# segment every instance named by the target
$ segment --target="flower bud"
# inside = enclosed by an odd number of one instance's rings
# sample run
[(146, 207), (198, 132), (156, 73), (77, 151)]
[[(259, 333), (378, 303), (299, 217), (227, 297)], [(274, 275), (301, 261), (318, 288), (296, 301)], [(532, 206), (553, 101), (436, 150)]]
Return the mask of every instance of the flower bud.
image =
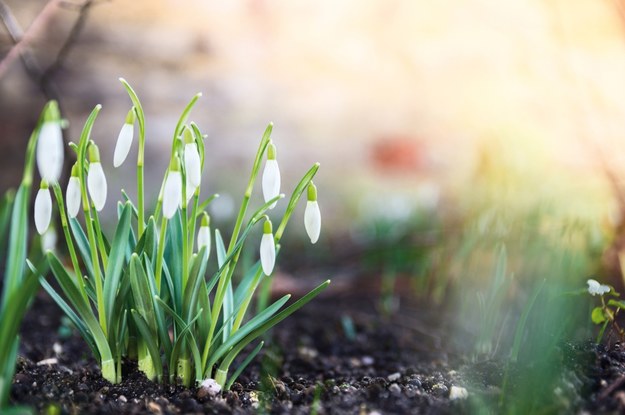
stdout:
[(276, 256), (274, 238), (272, 232), (272, 226), (271, 222), (268, 218), (264, 224), (264, 232), (261, 240), (260, 249), (260, 256), (262, 269), (265, 275), (269, 276), (272, 272), (275, 264), (275, 254)]
[(60, 115), (57, 103), (52, 101), (49, 105), (44, 117), (44, 121), (41, 127), (38, 139), (36, 153), (36, 159), (38, 168), (41, 178), (49, 183), (53, 183), (57, 182), (61, 174), (64, 156), (64, 151)]
[(184, 149), (184, 163), (187, 180), (187, 183), (190, 183), (194, 189), (200, 186), (201, 178), (201, 162), (198, 150), (197, 145), (189, 128), (187, 126), (184, 131), (184, 140), (185, 144)]
[(97, 211), (101, 211), (105, 204), (107, 196), (107, 182), (100, 162), (99, 151), (97, 146), (92, 141), (89, 145), (89, 156), (90, 162), (88, 170), (87, 183), (89, 194)]
[(587, 281), (589, 294), (594, 295), (592, 296), (599, 295), (603, 295), (609, 292), (610, 292), (611, 288), (609, 286), (601, 284), (597, 281), (593, 279), (588, 279)]
[(174, 156), (171, 163), (169, 172), (168, 172), (163, 190), (163, 203), (162, 207), (163, 215), (166, 219), (171, 219), (180, 205), (182, 197), (182, 180), (180, 170), (180, 163), (177, 157)]
[(41, 235), (43, 235), (50, 225), (52, 210), (52, 202), (48, 184), (45, 180), (42, 180), (40, 187), (35, 199), (34, 206), (34, 219), (37, 232)]
[(210, 219), (207, 213), (204, 211), (202, 218), (201, 225), (198, 231), (197, 240), (198, 249), (199, 251), (202, 247), (206, 247), (207, 254), (210, 255), (211, 244), (210, 225)]
[(133, 141), (135, 116), (134, 107), (128, 112), (125, 122), (120, 131), (117, 141), (114, 153), (114, 161), (113, 163), (115, 168), (119, 167), (126, 159)]
[[(267, 154), (267, 158), (262, 178), (262, 189), (265, 203), (279, 195), (281, 182), (279, 167), (276, 158), (276, 149), (273, 143), (271, 141), (268, 145)], [(275, 201), (269, 208), (271, 209), (275, 207), (276, 203)]]
[(66, 192), (66, 201), (68, 216), (71, 218), (75, 218), (79, 211), (81, 202), (81, 198), (80, 179), (72, 174), (69, 180)]
[(315, 185), (311, 182), (308, 187), (307, 194), (308, 198), (304, 216), (304, 222), (306, 231), (310, 239), (312, 244), (315, 244), (318, 240), (320, 234), (321, 218), (319, 206), (317, 200), (317, 190)]

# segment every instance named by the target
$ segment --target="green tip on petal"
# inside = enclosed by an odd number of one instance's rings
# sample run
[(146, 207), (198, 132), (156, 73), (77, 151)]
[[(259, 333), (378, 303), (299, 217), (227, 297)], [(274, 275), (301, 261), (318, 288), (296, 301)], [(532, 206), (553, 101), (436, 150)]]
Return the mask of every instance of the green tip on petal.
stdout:
[(135, 107), (133, 106), (128, 112), (125, 120), (125, 124), (129, 124), (132, 125), (135, 123), (136, 117), (135, 111)]
[(47, 190), (49, 187), (49, 185), (47, 181), (45, 180), (41, 180), (40, 185), (40, 189), (45, 190)]
[(90, 141), (88, 149), (89, 155), (89, 160), (91, 163), (100, 162), (100, 155), (99, 150), (96, 144), (92, 141)]
[(205, 212), (203, 212), (201, 224), (201, 226), (206, 227), (210, 226), (210, 216)]
[(174, 154), (172, 157), (170, 164), (170, 171), (178, 171), (178, 173), (181, 169), (181, 163), (179, 158)]
[(263, 228), (263, 233), (266, 234), (272, 234), (272, 225), (271, 221), (267, 218), (264, 223)]
[(272, 141), (270, 141), (268, 145), (267, 152), (267, 159), (270, 160), (276, 160), (276, 156), (277, 152), (276, 148)]
[(313, 182), (311, 181), (308, 187), (307, 192), (307, 200), (310, 201), (317, 201), (317, 189)]
[(78, 164), (77, 162), (72, 166), (71, 173), (71, 177), (78, 177), (79, 175), (79, 171)]
[(185, 126), (182, 133), (183, 137), (182, 138), (184, 143), (186, 144), (190, 144), (195, 142), (193, 134), (191, 130), (192, 129), (187, 126)]
[(44, 117), (44, 122), (60, 122), (60, 112), (57, 101), (53, 100), (51, 100), (48, 104)]

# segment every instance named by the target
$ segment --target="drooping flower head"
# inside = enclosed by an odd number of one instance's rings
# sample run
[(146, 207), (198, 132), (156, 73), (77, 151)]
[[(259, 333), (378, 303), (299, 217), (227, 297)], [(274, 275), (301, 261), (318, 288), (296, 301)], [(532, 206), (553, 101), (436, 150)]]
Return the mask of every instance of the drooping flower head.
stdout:
[(608, 285), (604, 285), (593, 279), (588, 279), (587, 281), (589, 294), (594, 295), (592, 296), (599, 295), (603, 295), (609, 292), (611, 289)]
[(34, 204), (34, 220), (36, 229), (39, 234), (42, 235), (46, 232), (50, 224), (52, 211), (52, 202), (48, 184), (45, 180), (41, 180), (40, 188), (36, 196)]
[(56, 102), (51, 100), (44, 115), (44, 120), (38, 138), (36, 153), (36, 159), (39, 172), (42, 179), (49, 183), (56, 183), (61, 175), (64, 156), (63, 138), (62, 137), (60, 113)]
[[(267, 158), (264, 169), (262, 179), (262, 189), (265, 202), (267, 202), (280, 194), (281, 179), (280, 172), (276, 157), (276, 146), (270, 141), (267, 148)], [(274, 208), (277, 202), (274, 202), (270, 207), (270, 209)]]
[(210, 217), (205, 211), (202, 216), (201, 225), (198, 231), (197, 240), (197, 244), (198, 252), (202, 247), (206, 247), (207, 253), (210, 257), (211, 242), (210, 221)]
[(119, 167), (124, 162), (128, 155), (132, 144), (134, 132), (134, 125), (136, 118), (135, 110), (134, 107), (129, 110), (126, 117), (125, 122), (120, 131), (117, 141), (114, 153), (114, 161), (113, 163), (115, 168)]
[(274, 238), (272, 232), (272, 225), (271, 221), (267, 218), (264, 223), (263, 228), (263, 235), (261, 240), (260, 249), (260, 256), (262, 269), (265, 275), (269, 276), (273, 271), (275, 263), (275, 257), (276, 255)]
[(71, 218), (75, 218), (79, 212), (81, 201), (81, 196), (80, 181), (78, 173), (78, 165), (79, 164), (75, 163), (72, 168), (71, 172), (71, 176), (69, 180), (66, 192), (66, 203), (68, 215)]
[(307, 192), (307, 203), (304, 216), (304, 222), (306, 231), (310, 239), (312, 244), (315, 244), (318, 240), (320, 234), (321, 222), (321, 216), (319, 206), (317, 200), (317, 187), (311, 182), (308, 187)]
[(41, 237), (41, 248), (43, 253), (50, 251), (55, 251), (56, 247), (58, 236), (54, 227), (55, 226), (49, 226), (48, 228)]
[(107, 193), (107, 183), (100, 160), (99, 149), (92, 140), (89, 145), (89, 159), (90, 163), (88, 168), (87, 183), (89, 194), (97, 211), (101, 211), (106, 203)]
[(167, 219), (171, 219), (180, 205), (182, 198), (182, 178), (180, 170), (180, 161), (177, 156), (174, 155), (170, 163), (170, 167), (165, 180), (165, 184), (163, 190), (163, 202), (162, 206), (163, 216)]
[(189, 127), (185, 127), (183, 131), (184, 149), (184, 165), (187, 179), (187, 183), (191, 185), (194, 189), (200, 186), (201, 180), (201, 162), (198, 148), (191, 130)]

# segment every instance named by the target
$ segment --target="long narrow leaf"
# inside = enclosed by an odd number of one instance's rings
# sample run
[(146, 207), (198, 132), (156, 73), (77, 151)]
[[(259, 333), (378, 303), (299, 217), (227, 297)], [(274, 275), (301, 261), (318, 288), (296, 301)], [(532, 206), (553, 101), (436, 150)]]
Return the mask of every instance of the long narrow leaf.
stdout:
[(131, 211), (130, 205), (126, 204), (121, 216), (114, 236), (112, 248), (110, 252), (108, 264), (106, 270), (103, 291), (104, 294), (105, 308), (107, 316), (107, 323), (111, 325), (110, 317), (116, 298), (119, 287), (119, 282), (123, 265), (125, 261), (126, 249), (128, 245), (129, 241), (130, 221)]

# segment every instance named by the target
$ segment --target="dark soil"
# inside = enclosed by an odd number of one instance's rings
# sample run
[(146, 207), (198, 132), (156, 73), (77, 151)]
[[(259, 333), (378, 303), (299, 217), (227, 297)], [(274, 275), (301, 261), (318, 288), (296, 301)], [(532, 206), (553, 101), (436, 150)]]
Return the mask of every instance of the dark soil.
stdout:
[[(129, 363), (124, 366), (122, 383), (114, 386), (101, 378), (99, 370), (83, 340), (62, 324), (61, 314), (51, 301), (41, 293), (23, 324), (21, 354), (11, 396), (13, 404), (30, 405), (40, 412), (51, 410), (65, 414), (142, 414), (235, 413), (408, 414), (474, 413), (481, 407), (497, 408), (504, 369), (503, 361), (489, 360), (475, 362), (451, 352), (445, 340), (449, 330), (440, 310), (403, 303), (397, 315), (390, 319), (382, 318), (375, 307), (376, 299), (355, 298), (339, 294), (315, 300), (273, 330), (271, 341), (230, 390), (215, 397), (205, 396), (196, 388), (157, 384), (149, 381)], [(589, 343), (561, 346), (562, 373), (549, 392), (553, 397), (554, 404), (544, 409), (544, 413), (573, 413), (585, 410), (594, 413), (625, 413), (625, 348), (618, 343), (609, 349)], [(453, 385), (468, 389), (468, 399), (449, 400)], [(354, 323), (355, 338), (345, 326), (345, 317)]]

